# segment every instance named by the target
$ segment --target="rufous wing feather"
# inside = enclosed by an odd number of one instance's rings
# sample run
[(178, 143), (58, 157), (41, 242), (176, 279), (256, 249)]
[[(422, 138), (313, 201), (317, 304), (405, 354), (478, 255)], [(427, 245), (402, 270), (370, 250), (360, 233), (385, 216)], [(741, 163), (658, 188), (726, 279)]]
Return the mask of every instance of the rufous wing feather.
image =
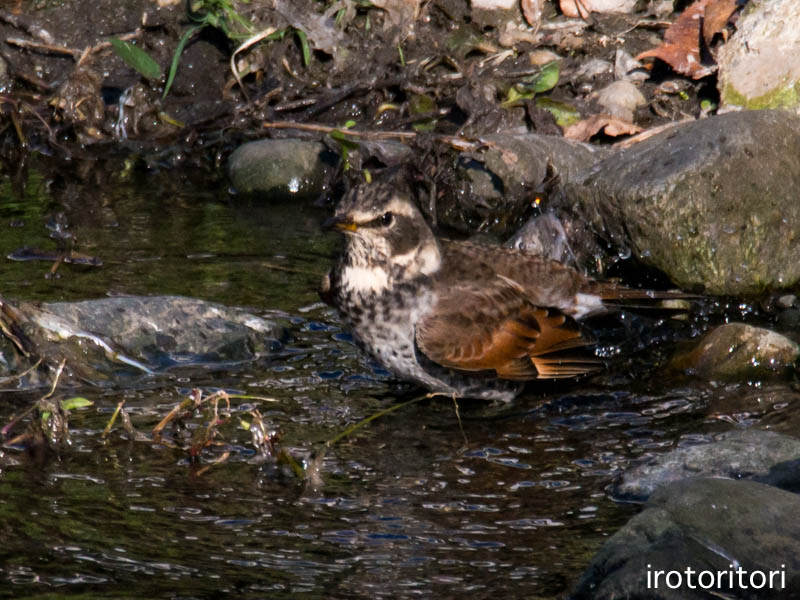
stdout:
[(596, 357), (567, 352), (590, 344), (575, 321), (556, 309), (536, 307), (510, 286), (493, 290), (470, 293), (470, 290), (453, 290), (439, 301), (435, 310), (421, 321), (416, 332), (416, 341), (419, 348), (429, 359), (443, 366), (462, 371), (494, 372), (502, 379), (521, 380), (574, 377), (600, 368), (600, 362)]

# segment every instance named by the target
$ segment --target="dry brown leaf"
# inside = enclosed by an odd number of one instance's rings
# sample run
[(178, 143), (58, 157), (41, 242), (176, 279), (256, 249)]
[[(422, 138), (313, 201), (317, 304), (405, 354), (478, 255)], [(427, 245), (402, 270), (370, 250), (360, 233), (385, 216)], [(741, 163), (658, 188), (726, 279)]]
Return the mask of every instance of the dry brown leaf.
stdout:
[(542, 0), (521, 0), (521, 7), (523, 15), (527, 23), (534, 29), (538, 29), (541, 23), (542, 13)]
[(636, 134), (642, 131), (641, 127), (617, 117), (606, 114), (598, 114), (582, 120), (568, 127), (564, 131), (564, 138), (585, 142), (598, 133), (603, 130), (606, 135), (613, 137)]
[(701, 64), (700, 53), (701, 21), (707, 5), (717, 0), (699, 0), (686, 9), (666, 31), (662, 45), (638, 55), (635, 60), (640, 60), (644, 58), (657, 58), (669, 64), (677, 72), (698, 79), (713, 73), (717, 69), (715, 65), (710, 66)]
[(410, 28), (419, 16), (422, 0), (372, 0), (371, 4), (376, 7), (383, 9), (387, 13), (389, 22), (393, 25), (406, 29)]
[(737, 0), (714, 0), (704, 10), (702, 30), (703, 30), (703, 39), (709, 48), (712, 40), (717, 33), (723, 33), (725, 36), (725, 29), (730, 18), (737, 9)]

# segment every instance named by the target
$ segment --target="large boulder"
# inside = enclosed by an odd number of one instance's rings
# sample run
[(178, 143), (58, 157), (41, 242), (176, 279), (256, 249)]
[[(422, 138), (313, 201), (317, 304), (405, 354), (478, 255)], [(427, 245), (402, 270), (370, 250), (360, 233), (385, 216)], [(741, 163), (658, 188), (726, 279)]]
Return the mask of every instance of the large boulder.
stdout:
[[(651, 498), (643, 511), (612, 536), (595, 556), (578, 583), (571, 597), (575, 600), (606, 600), (628, 598), (646, 598), (650, 600), (704, 600), (711, 597), (760, 598), (796, 598), (800, 585), (800, 521), (795, 517), (800, 509), (800, 496), (760, 483), (717, 478), (698, 478), (679, 481), (659, 489)], [(733, 586), (729, 577), (721, 578), (699, 575), (704, 572), (733, 572)], [(767, 578), (763, 584), (760, 577), (753, 574), (758, 571)], [(740, 584), (738, 569), (743, 571), (743, 585)], [(714, 583), (708, 588), (699, 584)], [(664, 573), (677, 573), (666, 578)]]
[(640, 260), (665, 272), (678, 287), (714, 294), (744, 295), (793, 286), (800, 278), (800, 207), (795, 194), (800, 185), (800, 116), (782, 111), (748, 111), (728, 114), (678, 125), (603, 159), (576, 181), (565, 185), (572, 208), (589, 220), (597, 231), (619, 246), (626, 255), (629, 248)]
[(726, 42), (717, 55), (719, 69), (718, 86), (723, 109), (743, 109), (785, 108), (796, 109), (800, 104), (800, 53), (789, 50), (800, 46), (800, 4), (795, 0), (760, 0), (749, 2), (736, 24), (736, 33)]

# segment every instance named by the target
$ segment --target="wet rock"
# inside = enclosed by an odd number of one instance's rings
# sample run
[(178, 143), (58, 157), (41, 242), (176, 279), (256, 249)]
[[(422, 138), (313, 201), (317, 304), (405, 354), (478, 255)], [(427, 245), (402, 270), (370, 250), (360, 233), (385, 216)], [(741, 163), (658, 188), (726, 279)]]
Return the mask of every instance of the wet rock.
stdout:
[(793, 0), (775, 0), (770, 2), (750, 2), (736, 23), (736, 31), (720, 50), (717, 56), (719, 67), (718, 85), (723, 109), (795, 108), (800, 105), (798, 86), (800, 82), (800, 55), (796, 52), (787, 52), (786, 48), (796, 48), (800, 43), (800, 4)]
[(620, 247), (630, 249), (640, 260), (665, 272), (679, 287), (715, 294), (742, 295), (789, 287), (800, 280), (800, 207), (793, 192), (800, 184), (800, 116), (780, 111), (744, 111), (679, 125), (606, 157), (574, 183), (566, 184), (567, 197), (574, 201), (573, 208), (590, 221), (596, 229)]
[(533, 217), (513, 236), (505, 244), (506, 246), (541, 255), (585, 271), (591, 271), (596, 256), (602, 253), (595, 240), (580, 221), (573, 220), (566, 217), (559, 218), (552, 214), (544, 214)]
[(510, 237), (529, 215), (536, 191), (548, 180), (570, 181), (606, 154), (604, 149), (554, 136), (527, 133), (511, 134), (481, 135), (488, 144), (484, 150), (464, 154), (457, 170), (458, 185), (437, 202), (437, 219), (440, 224), (462, 231), (486, 230), (500, 237)]
[(285, 332), (281, 326), (242, 310), (191, 298), (176, 296), (154, 296), (150, 297), (118, 297), (76, 302), (42, 304), (42, 310), (57, 316), (76, 330), (88, 331), (108, 340), (129, 356), (146, 362), (154, 366), (179, 362), (186, 362), (187, 358), (214, 362), (252, 360), (273, 350), (277, 341), (284, 337)]
[(235, 150), (230, 157), (228, 165), (229, 175), (234, 187), (241, 193), (264, 195), (272, 199), (293, 199), (314, 198), (324, 192), (327, 175), (334, 169), (338, 158), (319, 142), (296, 139), (265, 139), (244, 144)]
[[(571, 597), (575, 600), (590, 599), (646, 598), (650, 600), (700, 600), (714, 596), (744, 598), (789, 597), (776, 590), (785, 581), (783, 592), (800, 589), (800, 522), (794, 517), (800, 510), (800, 496), (761, 483), (715, 478), (697, 478), (672, 483), (655, 492), (644, 510), (610, 538), (584, 572)], [(735, 587), (730, 585), (730, 578), (726, 578), (707, 590), (701, 589), (697, 579), (699, 571), (736, 571), (740, 566), (745, 572), (747, 589), (738, 586), (738, 580), (734, 579)], [(755, 571), (763, 571), (768, 579), (770, 571), (785, 572), (784, 579), (779, 572), (773, 576), (773, 589), (752, 590), (749, 577)], [(652, 586), (655, 570), (683, 573), (682, 585), (673, 590), (666, 585), (662, 574), (659, 588)], [(693, 590), (687, 583), (687, 567), (694, 571)], [(652, 576), (648, 588), (648, 572)], [(674, 575), (671, 583), (678, 583)], [(755, 584), (761, 583), (756, 575)]]
[[(250, 361), (277, 351), (286, 332), (281, 326), (241, 310), (190, 298), (171, 296), (119, 297), (68, 303), (20, 304), (15, 306), (2, 301), (2, 329), (6, 338), (12, 342), (19, 356), (26, 356), (31, 363), (41, 357), (47, 364), (53, 366), (66, 361), (68, 371), (83, 380), (96, 384), (113, 381), (126, 374), (150, 373), (154, 370), (175, 365), (222, 363)], [(42, 382), (33, 375), (20, 385), (35, 386)]]
[(678, 355), (672, 359), (670, 366), (674, 369), (681, 370), (710, 379), (721, 379), (728, 380), (769, 377), (783, 372), (795, 362), (800, 354), (800, 349), (796, 343), (782, 335), (770, 330), (739, 323), (731, 323), (720, 326), (703, 336), (692, 350)]
[(764, 430), (748, 429), (732, 431), (717, 435), (713, 442), (682, 447), (655, 457), (625, 473), (614, 489), (614, 496), (625, 500), (644, 501), (657, 489), (673, 482), (695, 477), (724, 477), (734, 479), (750, 479), (794, 490), (800, 485), (800, 478), (796, 465), (800, 460), (800, 439)]

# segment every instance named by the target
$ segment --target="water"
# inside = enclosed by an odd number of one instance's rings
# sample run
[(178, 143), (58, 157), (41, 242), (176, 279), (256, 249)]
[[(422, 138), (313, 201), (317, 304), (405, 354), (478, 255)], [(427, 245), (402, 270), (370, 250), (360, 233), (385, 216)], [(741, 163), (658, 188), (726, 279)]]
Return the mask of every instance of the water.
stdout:
[[(101, 269), (61, 265), (56, 278), (45, 278), (50, 263), (0, 261), (4, 297), (20, 300), (78, 300), (112, 294), (181, 294), (246, 307), (284, 323), (291, 331), (284, 358), (228, 372), (191, 369), (142, 388), (80, 389), (95, 404), (70, 416), (71, 444), (48, 456), (4, 448), (0, 457), (0, 598), (242, 598), (509, 597), (552, 598), (564, 595), (603, 542), (639, 509), (609, 500), (608, 489), (615, 476), (634, 462), (733, 427), (769, 421), (775, 429), (794, 427), (789, 415), (796, 398), (783, 387), (715, 386), (622, 374), (564, 387), (540, 386), (508, 408), (463, 403), (458, 420), (451, 401), (437, 399), (409, 406), (378, 420), (328, 451), (320, 467), (325, 486), (315, 490), (276, 465), (254, 464), (248, 433), (234, 425), (252, 407), (281, 432), (280, 445), (300, 460), (309, 460), (322, 444), (353, 423), (409, 395), (349, 344), (333, 311), (318, 304), (314, 289), (338, 248), (338, 238), (318, 230), (325, 211), (303, 203), (261, 204), (230, 196), (222, 182), (196, 171), (145, 172), (110, 163), (65, 173), (40, 164), (0, 187), (0, 255), (24, 246), (55, 248), (44, 223), (62, 211), (81, 251), (103, 258)], [(183, 450), (136, 440), (117, 427), (105, 442), (100, 435), (117, 403), (124, 398), (135, 429), (146, 433), (193, 387), (226, 388), (273, 399), (269, 401), (234, 401), (232, 418), (217, 446), (206, 449), (199, 464), (192, 464)], [(18, 392), (0, 398), (0, 423), (37, 396)], [(229, 459), (201, 471), (228, 451)], [(204, 426), (195, 420), (186, 431)]]

